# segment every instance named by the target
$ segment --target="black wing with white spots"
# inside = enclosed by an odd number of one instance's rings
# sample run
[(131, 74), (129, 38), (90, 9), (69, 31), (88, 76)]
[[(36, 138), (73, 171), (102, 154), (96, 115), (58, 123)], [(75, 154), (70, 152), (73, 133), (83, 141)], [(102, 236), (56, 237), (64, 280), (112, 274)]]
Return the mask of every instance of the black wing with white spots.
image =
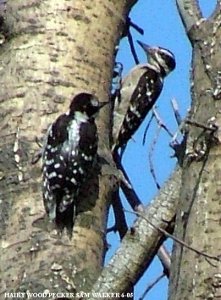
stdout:
[(136, 131), (148, 113), (152, 108), (160, 94), (163, 86), (163, 80), (155, 70), (147, 67), (146, 70), (139, 79), (138, 83), (136, 88), (131, 96), (130, 102), (122, 124), (119, 131), (116, 143), (117, 148), (123, 147)]
[(43, 198), (46, 211), (51, 219), (55, 219), (59, 204), (60, 204), (65, 194), (64, 187), (65, 189), (65, 176), (67, 164), (67, 161), (62, 153), (62, 149), (64, 144), (68, 139), (68, 133), (67, 128), (69, 121), (69, 116), (63, 114), (50, 126), (47, 133), (45, 145), (43, 155)]
[(86, 178), (89, 171), (93, 165), (97, 150), (97, 133), (96, 126), (93, 119), (82, 123), (65, 115), (61, 115), (50, 128), (48, 132), (46, 146), (43, 155), (43, 198), (46, 211), (51, 219), (58, 219), (60, 214), (64, 213), (69, 208), (76, 204), (79, 189)]
[(71, 218), (73, 219), (75, 215), (75, 207), (78, 201), (78, 194), (83, 182), (87, 179), (96, 158), (98, 141), (96, 124), (94, 118), (99, 111), (107, 102), (99, 102), (97, 98), (93, 95), (88, 93), (78, 93), (73, 99), (70, 104), (69, 110), (66, 114), (62, 114), (50, 127), (47, 133), (43, 154), (43, 198), (46, 211), (50, 218), (63, 227), (66, 226), (66, 219)]
[[(66, 167), (65, 172), (65, 196), (60, 204), (59, 209), (62, 213), (70, 205), (70, 201), (76, 203), (79, 190), (82, 184), (87, 178), (90, 171), (93, 166), (96, 157), (97, 151), (97, 145), (98, 141), (97, 134), (97, 128), (92, 118), (87, 122), (83, 122), (79, 125), (74, 119), (71, 123), (69, 130), (69, 137), (68, 142), (65, 142), (62, 148), (61, 153), (65, 158)], [(70, 193), (71, 199), (69, 196)]]
[(85, 122), (81, 122), (64, 114), (59, 117), (51, 126), (48, 131), (46, 144), (43, 155), (43, 195), (45, 208), (51, 219), (56, 219), (60, 213), (62, 213), (70, 207), (72, 203), (75, 203), (81, 185), (84, 181), (88, 172), (93, 165), (97, 150), (97, 131), (93, 118)]
[(139, 41), (138, 42), (147, 55), (148, 63), (144, 64), (140, 64), (133, 68), (124, 79), (114, 105), (113, 136), (113, 143), (114, 141), (113, 150), (114, 152), (120, 148), (121, 148), (121, 156), (128, 141), (139, 127), (143, 120), (151, 109), (159, 96), (163, 87), (163, 80), (169, 73), (175, 69), (176, 63), (173, 53), (167, 49), (156, 46), (152, 47)]

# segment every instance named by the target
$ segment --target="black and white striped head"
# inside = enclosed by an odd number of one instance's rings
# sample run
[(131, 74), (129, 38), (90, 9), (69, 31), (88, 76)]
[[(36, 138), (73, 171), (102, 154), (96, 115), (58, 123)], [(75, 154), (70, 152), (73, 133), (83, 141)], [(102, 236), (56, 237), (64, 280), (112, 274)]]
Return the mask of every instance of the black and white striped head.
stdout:
[(152, 47), (139, 41), (137, 41), (138, 43), (143, 49), (147, 55), (149, 64), (154, 66), (158, 68), (160, 72), (163, 77), (167, 76), (170, 72), (174, 70), (176, 66), (176, 63), (175, 58), (173, 53), (167, 49), (161, 47), (157, 47), (157, 46)]
[(77, 112), (85, 115), (89, 118), (91, 118), (95, 116), (103, 106), (107, 104), (109, 102), (99, 102), (98, 98), (95, 96), (89, 93), (82, 92), (74, 96), (70, 105), (69, 111), (69, 115), (74, 116)]

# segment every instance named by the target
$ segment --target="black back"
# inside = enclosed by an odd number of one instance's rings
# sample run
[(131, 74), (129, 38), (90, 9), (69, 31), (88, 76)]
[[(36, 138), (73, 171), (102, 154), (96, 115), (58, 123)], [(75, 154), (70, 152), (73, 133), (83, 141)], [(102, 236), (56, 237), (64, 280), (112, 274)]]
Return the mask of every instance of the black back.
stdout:
[(160, 94), (162, 90), (163, 84), (162, 79), (156, 71), (150, 68), (147, 68), (146, 72), (142, 75), (137, 85), (140, 88), (135, 90), (131, 98), (131, 103), (129, 107), (125, 117), (119, 134), (117, 146), (120, 147), (124, 146), (124, 141), (128, 141), (135, 132), (137, 130), (148, 113), (152, 108)]

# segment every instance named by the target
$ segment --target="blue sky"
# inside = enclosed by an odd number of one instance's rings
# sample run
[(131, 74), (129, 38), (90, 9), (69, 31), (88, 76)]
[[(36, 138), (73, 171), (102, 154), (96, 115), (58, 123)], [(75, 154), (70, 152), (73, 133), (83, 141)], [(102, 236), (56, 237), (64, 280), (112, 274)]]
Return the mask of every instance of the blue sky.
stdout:
[[(158, 110), (162, 118), (172, 132), (176, 131), (177, 126), (175, 121), (170, 102), (174, 97), (178, 102), (181, 115), (184, 117), (191, 101), (189, 89), (189, 73), (191, 58), (191, 46), (186, 36), (179, 16), (176, 7), (175, 0), (159, 0), (155, 1), (147, 0), (139, 0), (133, 9), (130, 15), (134, 23), (143, 28), (145, 32), (144, 36), (139, 35), (135, 30), (131, 30), (135, 42), (138, 39), (150, 45), (158, 45), (169, 49), (175, 54), (177, 65), (175, 71), (166, 78), (163, 91), (157, 103)], [(143, 147), (142, 140), (145, 128), (149, 118), (147, 117), (142, 126), (134, 136), (134, 141), (130, 142), (126, 149), (123, 161), (128, 174), (138, 195), (145, 205), (158, 193), (149, 171), (148, 156), (150, 146), (156, 133), (157, 125), (153, 123), (147, 134), (147, 142)], [(167, 179), (175, 164), (175, 160), (170, 157), (173, 153), (169, 146), (170, 138), (167, 134), (162, 133), (156, 147), (153, 160), (156, 174), (160, 185)], [(135, 300), (139, 298), (146, 286), (162, 273), (162, 267), (156, 258), (148, 271), (136, 287), (135, 292)], [(134, 61), (130, 52), (127, 38), (120, 43), (120, 48), (117, 60), (123, 63), (124, 67), (124, 74), (126, 74), (130, 68), (134, 66)], [(149, 299), (154, 300), (167, 300), (167, 280), (163, 279), (146, 297), (145, 300)], [(209, 16), (216, 4), (216, 0), (199, 0), (202, 10), (205, 17)], [(107, 260), (114, 252), (119, 243), (118, 235), (113, 234), (109, 234), (108, 242), (111, 246), (107, 256)], [(146, 58), (141, 48), (136, 45), (138, 55), (141, 62), (145, 62)], [(134, 219), (128, 215), (131, 225)], [(111, 215), (110, 220), (111, 225), (114, 221)], [(125, 207), (129, 208), (125, 201)]]

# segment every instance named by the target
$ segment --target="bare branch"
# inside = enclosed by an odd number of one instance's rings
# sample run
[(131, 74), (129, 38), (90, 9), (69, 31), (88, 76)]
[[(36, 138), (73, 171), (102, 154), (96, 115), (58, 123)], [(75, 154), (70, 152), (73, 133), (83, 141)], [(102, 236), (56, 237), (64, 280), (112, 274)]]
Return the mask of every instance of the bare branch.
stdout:
[[(114, 232), (118, 231), (119, 234), (121, 239), (122, 240), (126, 233), (128, 229), (123, 206), (119, 195), (119, 191), (117, 191), (113, 194), (113, 198), (112, 203), (115, 219), (115, 225), (107, 230), (107, 232), (116, 231)], [(164, 269), (164, 273), (169, 279), (170, 267), (170, 255), (164, 245), (162, 245), (159, 249), (157, 255)]]
[(193, 26), (203, 18), (202, 13), (201, 11), (197, 0), (176, 0), (177, 7), (184, 26), (188, 36), (189, 32)]
[(176, 121), (178, 126), (180, 126), (181, 122), (182, 122), (182, 118), (179, 112), (179, 107), (177, 102), (175, 98), (174, 97), (171, 101), (171, 103), (174, 113)]
[(119, 191), (116, 191), (113, 196), (112, 204), (115, 218), (115, 231), (118, 231), (121, 239), (124, 237), (128, 229), (127, 223), (126, 220), (125, 215), (122, 204), (119, 194)]
[[(121, 201), (119, 198), (119, 192), (117, 191), (118, 192), (114, 193), (112, 204), (114, 212), (116, 222), (114, 226), (109, 229), (108, 228), (108, 232), (113, 231), (118, 231), (121, 239), (123, 238), (126, 233), (127, 229), (128, 230), (126, 222), (122, 205)], [(136, 193), (133, 189), (130, 189), (122, 183), (121, 182), (121, 187), (128, 201), (128, 202), (135, 211), (139, 210), (140, 211), (142, 210), (143, 206)], [(168, 252), (164, 246), (162, 245), (159, 249), (157, 255), (163, 266), (164, 270), (164, 274), (168, 277), (169, 277), (170, 261), (170, 256)], [(120, 168), (124, 175), (127, 179), (129, 182), (129, 179), (122, 165), (118, 156), (119, 155), (116, 155), (115, 160), (118, 164), (118, 168)]]
[(162, 128), (167, 132), (170, 137), (173, 137), (174, 136), (172, 132), (167, 127), (160, 116), (156, 109), (156, 107), (154, 107), (153, 110), (153, 114), (157, 122), (158, 126)]
[(135, 49), (132, 36), (129, 30), (128, 32), (128, 39), (132, 55), (136, 64), (139, 64), (139, 60)]
[(144, 35), (144, 30), (136, 24), (134, 22), (133, 23), (129, 17), (128, 16), (129, 20), (130, 26), (136, 30), (136, 31), (142, 35)]
[(158, 183), (157, 176), (156, 177), (153, 161), (153, 155), (156, 144), (158, 140), (161, 129), (161, 128), (162, 127), (158, 126), (156, 134), (154, 139), (152, 143), (151, 144), (151, 145), (148, 158), (149, 158), (149, 162), (150, 170), (152, 176), (155, 184), (158, 190), (160, 189), (160, 184)]
[[(116, 291), (120, 293), (127, 291), (131, 283), (134, 285), (140, 278), (152, 261), (155, 255), (166, 236), (158, 230), (154, 229), (152, 225), (147, 225), (147, 221), (142, 217), (139, 216), (132, 229), (128, 231), (123, 240), (120, 247), (107, 266), (103, 270), (100, 276), (92, 289), (92, 292), (106, 293)], [(181, 182), (181, 169), (176, 169), (171, 177), (154, 200), (144, 211), (145, 219), (152, 220), (151, 221), (154, 226), (168, 230), (176, 212), (176, 207), (178, 203), (180, 182)]]
[[(122, 240), (126, 233), (128, 229), (124, 211), (121, 200), (119, 196), (119, 191), (116, 191), (113, 196), (113, 200), (112, 203), (115, 219), (115, 225), (108, 229), (107, 232), (109, 232), (114, 231), (114, 232), (118, 231), (119, 234), (121, 239)], [(169, 279), (171, 261), (170, 260), (170, 255), (164, 245), (161, 245), (157, 253), (157, 255), (162, 265), (164, 270), (163, 274), (167, 276)]]
[(220, 20), (221, 8), (221, 0), (217, 0), (216, 8), (215, 9), (212, 15), (211, 16), (212, 21), (215, 22), (216, 22)]
[(216, 125), (212, 123), (210, 124), (212, 125), (207, 126), (209, 125), (202, 124), (194, 120), (186, 119), (185, 122), (186, 124), (195, 126), (196, 127), (203, 129), (205, 131), (214, 132), (218, 129)]
[(128, 40), (132, 55), (136, 64), (139, 64), (139, 60), (135, 49), (132, 35), (130, 31), (130, 27), (134, 28), (137, 32), (143, 35), (145, 31), (136, 24), (132, 22), (130, 17), (127, 17), (125, 27), (124, 25), (124, 30), (122, 34), (122, 38), (127, 36)]
[[(128, 202), (134, 211), (141, 210), (142, 210), (142, 206), (143, 206), (141, 201), (137, 195), (135, 191), (132, 187), (130, 188), (124, 183), (126, 182), (121, 181), (121, 187), (126, 197)], [(122, 164), (119, 156), (118, 153), (115, 153), (114, 156), (114, 160), (116, 164), (118, 169), (120, 169), (123, 175), (130, 185), (130, 181)]]
[(162, 245), (159, 249), (157, 254), (159, 259), (161, 262), (164, 268), (164, 273), (169, 279), (170, 271), (171, 263), (171, 259), (170, 255), (168, 251), (164, 245)]
[(153, 161), (153, 155), (155, 148), (157, 142), (160, 134), (161, 128), (165, 130), (170, 136), (171, 137), (173, 137), (174, 136), (167, 127), (158, 113), (156, 109), (156, 107), (154, 107), (152, 111), (153, 111), (153, 115), (155, 118), (157, 122), (158, 126), (157, 131), (154, 138), (153, 143), (152, 141), (149, 153), (149, 159), (150, 171), (154, 181), (157, 188), (158, 189), (160, 189), (160, 185), (157, 180), (157, 177), (155, 173)]
[(142, 295), (139, 299), (139, 300), (143, 300), (149, 291), (165, 276), (164, 272), (163, 274), (162, 274), (155, 279), (154, 281), (149, 284)]
[(208, 254), (189, 245), (187, 243), (171, 234), (164, 229), (156, 226), (140, 213), (139, 212), (127, 211), (133, 214), (137, 214), (138, 216), (143, 217), (146, 221), (148, 223), (154, 228), (162, 233), (169, 238), (170, 238), (175, 242), (188, 249), (194, 252), (199, 255), (204, 256), (205, 258), (217, 261), (221, 261), (221, 259), (217, 254), (216, 256)]
[(150, 119), (151, 120), (149, 120), (144, 132), (142, 144), (145, 145), (147, 133), (148, 130), (154, 117), (153, 112)]

